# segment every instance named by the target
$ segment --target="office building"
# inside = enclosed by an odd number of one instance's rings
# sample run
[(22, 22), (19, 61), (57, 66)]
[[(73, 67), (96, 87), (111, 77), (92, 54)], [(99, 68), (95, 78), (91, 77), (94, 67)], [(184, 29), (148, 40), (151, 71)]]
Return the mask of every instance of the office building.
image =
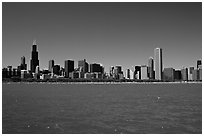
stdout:
[(201, 60), (197, 60), (197, 70), (201, 64), (202, 66), (202, 61)]
[(60, 75), (60, 65), (54, 65), (52, 69), (53, 69), (53, 73), (56, 75)]
[(134, 75), (134, 79), (141, 79), (141, 66), (135, 66)]
[(181, 68), (181, 77), (183, 81), (188, 81), (188, 69), (187, 68), (183, 68), (182, 70)]
[(36, 74), (40, 74), (40, 70), (39, 66), (36, 66), (36, 71), (35, 72)]
[(141, 68), (141, 79), (143, 80), (147, 80), (148, 78), (148, 73), (147, 75), (148, 71), (147, 69), (149, 68), (145, 65), (142, 65)]
[(174, 77), (175, 82), (176, 81), (180, 81), (181, 79), (181, 71), (179, 70), (175, 70)]
[(80, 72), (87, 73), (88, 71), (88, 62), (87, 64), (86, 59), (82, 60), (79, 60), (78, 63), (78, 67), (80, 70)]
[(65, 60), (65, 68), (64, 66), (65, 72), (65, 77), (68, 78), (69, 78), (69, 73), (74, 71), (74, 61), (72, 60)]
[(199, 79), (199, 70), (198, 69), (194, 69), (192, 75), (193, 82), (194, 81), (198, 81)]
[(21, 61), (20, 68), (22, 70), (27, 70), (27, 64), (25, 62), (25, 57), (23, 57), (25, 56), (21, 57)]
[(199, 73), (199, 80), (202, 81), (202, 69), (200, 69), (202, 68), (198, 69)]
[(148, 75), (149, 79), (154, 79), (154, 61), (152, 57), (150, 57), (148, 61)]
[(163, 69), (162, 56), (162, 49), (160, 48), (156, 48), (154, 51), (154, 63), (155, 77), (156, 80), (162, 80), (162, 73)]
[(54, 72), (52, 70), (54, 66), (54, 60), (49, 60), (49, 69), (47, 69), (51, 72)]
[(103, 73), (103, 68), (100, 64), (94, 63), (92, 64), (90, 64), (90, 73), (99, 72)]
[(34, 41), (32, 48), (31, 58), (30, 65), (30, 69), (32, 73), (33, 71), (33, 74), (36, 70), (36, 66), (39, 66), (38, 54), (37, 50), (37, 46), (35, 42)]
[(189, 67), (188, 74), (188, 79), (189, 81), (193, 80), (193, 76), (192, 73), (193, 73), (194, 67)]
[(130, 69), (126, 69), (125, 75), (125, 79), (130, 79)]
[(174, 81), (175, 77), (174, 78), (175, 70), (172, 68), (164, 68), (163, 73), (163, 80), (166, 81), (172, 81), (170, 82)]

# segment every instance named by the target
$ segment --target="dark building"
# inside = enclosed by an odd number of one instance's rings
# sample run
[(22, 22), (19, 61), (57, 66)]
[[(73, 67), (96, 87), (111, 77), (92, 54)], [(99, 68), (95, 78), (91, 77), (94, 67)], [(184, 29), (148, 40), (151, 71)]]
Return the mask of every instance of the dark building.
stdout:
[(175, 70), (172, 68), (164, 68), (163, 73), (163, 80), (166, 81), (174, 81), (174, 76)]
[(174, 77), (175, 81), (180, 81), (181, 79), (181, 71), (179, 70), (175, 70)]
[(27, 64), (25, 62), (25, 57), (23, 57), (25, 56), (21, 57), (21, 65), (20, 63), (21, 70), (27, 70)]
[(154, 61), (152, 57), (150, 57), (148, 61), (148, 75), (149, 79), (154, 79)]
[(54, 65), (54, 60), (49, 60), (49, 69), (48, 69), (51, 73), (52, 71), (52, 69)]
[(199, 65), (202, 65), (202, 61), (201, 60), (197, 60), (197, 70), (199, 67)]
[(199, 70), (198, 69), (194, 69), (192, 72), (192, 77), (193, 81), (198, 81), (199, 79)]
[(54, 65), (53, 68), (53, 73), (57, 75), (60, 75), (60, 65)]
[(135, 66), (134, 77), (135, 80), (137, 76), (137, 74), (139, 74), (138, 77), (138, 79), (141, 79), (141, 66)]
[(30, 64), (31, 72), (33, 72), (34, 73), (36, 69), (36, 66), (39, 66), (38, 54), (37, 49), (37, 45), (34, 43), (32, 47), (31, 59)]
[(86, 59), (82, 60), (79, 60), (78, 63), (78, 67), (80, 70), (80, 72), (87, 73), (88, 71), (88, 62), (87, 64)]
[(8, 72), (7, 68), (3, 68), (2, 71), (2, 77), (4, 78), (8, 78)]
[(12, 76), (12, 66), (7, 66), (8, 74), (8, 78), (11, 78)]
[(90, 72), (92, 73), (96, 72), (100, 72), (103, 73), (103, 68), (100, 64), (94, 63), (92, 64), (90, 64)]
[(65, 60), (65, 68), (64, 66), (65, 70), (65, 77), (68, 78), (69, 77), (69, 73), (73, 71), (74, 71), (74, 61), (72, 60)]

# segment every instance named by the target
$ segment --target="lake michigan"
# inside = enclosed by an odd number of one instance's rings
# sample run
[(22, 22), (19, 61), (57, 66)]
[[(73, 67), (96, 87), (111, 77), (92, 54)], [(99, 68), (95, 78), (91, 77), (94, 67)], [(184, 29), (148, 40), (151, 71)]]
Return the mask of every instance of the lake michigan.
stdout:
[(2, 134), (53, 134), (57, 133), (68, 134), (139, 134), (156, 134), (160, 133), (167, 134), (192, 134), (202, 134), (202, 83), (196, 83), (148, 84), (67, 84), (33, 83), (29, 84), (25, 83), (2, 83)]

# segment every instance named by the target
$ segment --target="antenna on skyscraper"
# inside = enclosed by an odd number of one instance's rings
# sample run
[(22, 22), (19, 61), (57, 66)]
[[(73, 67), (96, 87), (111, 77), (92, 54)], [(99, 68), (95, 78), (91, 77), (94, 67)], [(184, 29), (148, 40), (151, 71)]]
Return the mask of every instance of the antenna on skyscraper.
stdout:
[(33, 40), (33, 45), (36, 45), (36, 40), (37, 39)]

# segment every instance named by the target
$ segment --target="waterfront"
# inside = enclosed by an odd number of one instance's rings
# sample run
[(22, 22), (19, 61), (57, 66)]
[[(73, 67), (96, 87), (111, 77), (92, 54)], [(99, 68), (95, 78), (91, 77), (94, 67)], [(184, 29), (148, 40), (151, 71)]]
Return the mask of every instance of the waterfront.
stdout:
[(167, 83), (158, 84), (81, 84), (43, 83), (9, 83), (11, 84), (3, 83), (2, 96), (2, 126), (2, 133), (83, 133), (102, 133), (106, 134), (113, 133), (146, 133), (150, 134), (159, 133), (202, 133), (202, 83), (191, 83), (183, 84), (175, 83), (171, 84)]

